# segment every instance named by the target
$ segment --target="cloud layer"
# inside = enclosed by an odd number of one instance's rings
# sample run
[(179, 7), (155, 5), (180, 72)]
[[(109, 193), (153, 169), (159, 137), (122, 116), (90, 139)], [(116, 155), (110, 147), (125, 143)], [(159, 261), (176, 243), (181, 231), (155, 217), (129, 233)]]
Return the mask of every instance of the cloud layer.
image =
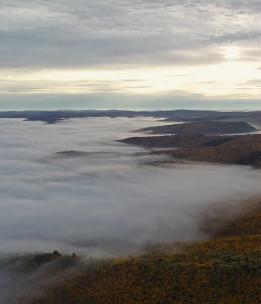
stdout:
[(198, 239), (206, 236), (199, 230), (199, 224), (206, 213), (223, 207), (223, 201), (232, 202), (233, 212), (238, 212), (237, 200), (259, 193), (260, 172), (247, 168), (207, 165), (176, 165), (165, 167), (154, 166), (150, 163), (157, 160), (147, 154), (145, 150), (120, 144), (113, 141), (128, 136), (134, 129), (156, 124), (152, 119), (137, 118), (133, 119), (79, 119), (53, 125), (47, 125), (36, 122), (25, 122), (18, 120), (1, 120), (0, 151), (0, 187), (1, 199), (0, 230), (1, 252), (19, 252), (41, 250), (59, 250), (67, 252), (76, 251), (91, 255), (107, 255), (132, 252), (148, 244), (157, 242)]
[[(114, 96), (118, 98), (130, 97), (130, 106), (137, 96), (143, 97), (149, 96), (151, 100), (156, 97), (161, 101), (179, 99), (183, 102), (187, 99), (214, 101), (219, 100), (260, 100), (260, 86), (256, 84), (261, 81), (260, 41), (261, 15), (259, 1), (205, 0), (159, 0), (109, 0), (105, 2), (101, 0), (75, 0), (74, 2), (61, 0), (46, 1), (40, 0), (23, 2), (16, 0), (0, 1), (0, 108), (7, 102), (11, 107), (20, 108), (22, 103), (26, 104), (23, 108), (28, 108), (31, 103), (26, 103), (29, 95), (34, 95), (36, 102), (44, 95), (50, 94), (66, 103), (65, 95), (70, 95), (72, 108), (74, 99), (84, 94), (87, 101), (84, 108), (88, 108), (88, 100), (93, 99), (92, 108), (96, 108), (96, 97), (101, 94), (109, 96), (105, 108), (112, 108), (113, 104), (108, 100)], [(42, 102), (40, 108), (46, 108), (45, 102)], [(8, 101), (10, 96), (15, 102)], [(169, 102), (171, 108), (176, 106)]]
[(165, 0), (158, 1), (136, 0), (109, 0), (105, 2), (100, 0), (75, 0), (72, 6), (71, 1), (56, 0), (52, 1), (31, 1), (23, 2), (15, 0), (0, 2), (0, 38), (2, 42), (0, 49), (0, 67), (34, 68), (67, 67), (89, 67), (94, 65), (149, 64), (202, 64), (220, 61), (222, 57), (217, 47), (218, 43), (242, 42), (253, 43), (258, 42), (260, 38), (260, 4), (255, 0), (245, 1), (216, 0), (211, 2), (204, 0), (171, 1)]

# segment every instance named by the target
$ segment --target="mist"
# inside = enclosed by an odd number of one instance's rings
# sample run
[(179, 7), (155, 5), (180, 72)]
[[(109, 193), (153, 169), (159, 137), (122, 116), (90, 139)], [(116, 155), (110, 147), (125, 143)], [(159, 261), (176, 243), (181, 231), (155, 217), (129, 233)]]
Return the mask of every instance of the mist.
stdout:
[[(163, 155), (152, 155), (150, 150), (123, 144), (116, 141), (129, 136), (145, 135), (134, 130), (167, 123), (153, 118), (87, 118), (66, 120), (55, 124), (24, 121), (17, 119), (0, 119), (0, 150), (0, 239), (1, 243), (0, 258), (0, 304), (14, 304), (38, 295), (46, 287), (51, 286), (62, 278), (59, 274), (53, 275), (51, 280), (49, 274), (56, 266), (49, 262), (32, 272), (26, 273), (19, 271), (20, 256), (30, 253), (59, 251), (65, 254), (75, 252), (85, 258), (106, 258), (135, 254), (160, 243), (180, 241), (191, 241), (208, 238), (208, 232), (202, 230), (202, 223), (208, 215), (214, 216), (224, 209), (227, 214), (238, 214), (244, 206), (241, 201), (260, 194), (260, 171), (248, 167), (187, 163), (177, 163)], [(74, 272), (75, 268), (68, 268), (69, 275)], [(18, 258), (12, 262), (12, 258), (18, 254)]]
[(194, 240), (207, 237), (200, 229), (200, 220), (211, 209), (217, 209), (225, 202), (234, 202), (232, 212), (241, 207), (238, 201), (260, 193), (260, 171), (245, 167), (197, 164), (178, 164), (154, 165), (159, 161), (168, 159), (164, 156), (152, 156), (146, 149), (121, 144), (115, 140), (139, 134), (132, 131), (149, 126), (164, 123), (148, 118), (98, 118), (94, 119), (74, 119), (51, 125), (38, 122), (29, 122), (13, 119), (0, 120), (1, 133), (0, 138), (0, 196), (0, 229), (1, 253), (8, 253), (58, 250), (65, 253), (74, 251), (89, 256), (112, 256), (132, 253), (148, 244), (163, 242)]

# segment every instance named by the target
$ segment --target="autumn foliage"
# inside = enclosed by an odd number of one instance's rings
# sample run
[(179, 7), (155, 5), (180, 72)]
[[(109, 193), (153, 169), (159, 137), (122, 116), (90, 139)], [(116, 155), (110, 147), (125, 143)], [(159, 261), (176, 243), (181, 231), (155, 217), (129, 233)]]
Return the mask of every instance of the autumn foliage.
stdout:
[(111, 261), (96, 267), (88, 267), (70, 277), (66, 278), (61, 282), (49, 290), (45, 290), (42, 297), (33, 301), (32, 304), (143, 304), (181, 304), (185, 303), (210, 304), (253, 304), (261, 303), (261, 207), (246, 216), (232, 220), (210, 240), (189, 244), (183, 244), (177, 249), (177, 245), (160, 246), (151, 252), (138, 257)]

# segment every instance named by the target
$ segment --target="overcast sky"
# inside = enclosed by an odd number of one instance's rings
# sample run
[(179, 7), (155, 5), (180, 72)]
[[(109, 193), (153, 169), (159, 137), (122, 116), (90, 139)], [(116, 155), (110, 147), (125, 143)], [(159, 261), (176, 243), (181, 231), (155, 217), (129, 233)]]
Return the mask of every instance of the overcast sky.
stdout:
[(261, 66), (260, 51), (261, 29), (261, 0), (255, 0), (110, 0), (0, 0), (0, 108), (33, 107), (34, 103), (43, 107), (102, 107), (106, 108), (132, 106), (172, 107), (178, 101), (185, 104), (194, 101), (203, 101), (210, 106), (217, 101), (222, 101), (222, 105), (237, 101), (241, 106), (253, 104), (261, 108), (259, 98), (261, 91)]

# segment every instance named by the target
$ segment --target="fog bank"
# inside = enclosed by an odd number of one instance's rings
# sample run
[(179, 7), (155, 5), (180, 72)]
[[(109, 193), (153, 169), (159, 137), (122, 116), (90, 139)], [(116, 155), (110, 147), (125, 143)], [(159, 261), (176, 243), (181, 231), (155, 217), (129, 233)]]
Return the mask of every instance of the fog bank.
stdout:
[(234, 211), (241, 206), (237, 201), (260, 193), (260, 172), (247, 167), (189, 164), (177, 164), (161, 166), (154, 166), (150, 163), (165, 156), (150, 156), (145, 149), (125, 145), (115, 141), (130, 136), (131, 131), (154, 125), (167, 124), (148, 118), (118, 118), (114, 119), (104, 118), (95, 119), (75, 119), (52, 125), (47, 125), (40, 122), (28, 122), (12, 119), (0, 119), (1, 132), (0, 137), (0, 231), (1, 251), (6, 253), (60, 250), (65, 253), (74, 251), (88, 255), (103, 256), (131, 253), (145, 245), (157, 242), (193, 240), (206, 237), (199, 228), (203, 216), (209, 210), (217, 208), (226, 201), (233, 202)]

